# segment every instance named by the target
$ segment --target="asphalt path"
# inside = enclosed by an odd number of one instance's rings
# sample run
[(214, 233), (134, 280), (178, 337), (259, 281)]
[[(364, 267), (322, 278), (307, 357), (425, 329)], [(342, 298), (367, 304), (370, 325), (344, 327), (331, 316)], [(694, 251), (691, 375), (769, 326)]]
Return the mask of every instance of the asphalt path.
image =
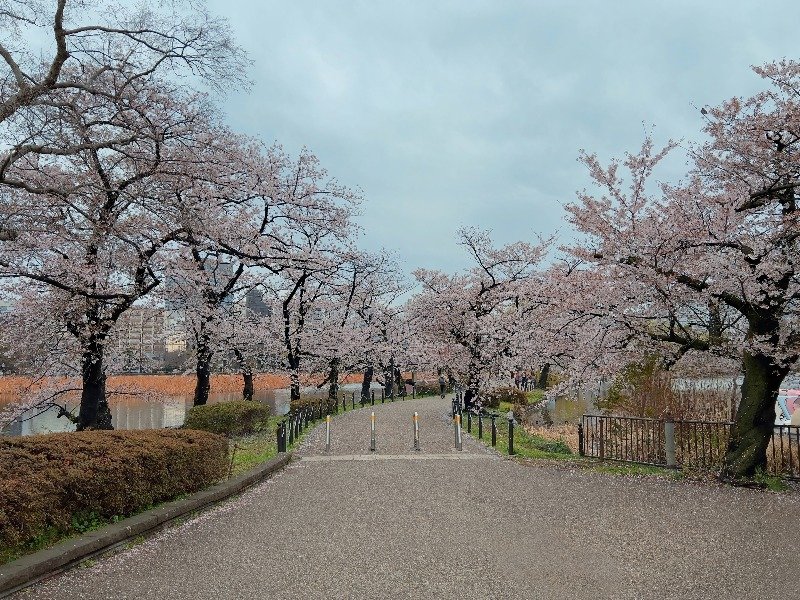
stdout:
[[(421, 398), (358, 409), (332, 418), (331, 453), (325, 451), (324, 425), (315, 428), (297, 451), (298, 459), (278, 475), (234, 499), (115, 555), (55, 577), (17, 594), (17, 599), (111, 599), (390, 598), (539, 598), (543, 599), (654, 598), (731, 599), (800, 598), (800, 551), (797, 540), (800, 500), (798, 496), (660, 479), (624, 477), (558, 467), (527, 466), (500, 456), (465, 434), (462, 452), (455, 450), (447, 400)], [(413, 449), (412, 415), (419, 413), (421, 450)], [(370, 413), (376, 413), (377, 449), (370, 452)]]

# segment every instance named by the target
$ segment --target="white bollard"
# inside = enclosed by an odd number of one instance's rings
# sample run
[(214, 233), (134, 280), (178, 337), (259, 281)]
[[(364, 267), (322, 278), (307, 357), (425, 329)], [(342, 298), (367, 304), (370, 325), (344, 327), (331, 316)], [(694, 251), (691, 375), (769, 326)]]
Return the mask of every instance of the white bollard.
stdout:
[(331, 434), (330, 430), (331, 420), (331, 416), (327, 414), (326, 419), (326, 452), (330, 452), (331, 440)]

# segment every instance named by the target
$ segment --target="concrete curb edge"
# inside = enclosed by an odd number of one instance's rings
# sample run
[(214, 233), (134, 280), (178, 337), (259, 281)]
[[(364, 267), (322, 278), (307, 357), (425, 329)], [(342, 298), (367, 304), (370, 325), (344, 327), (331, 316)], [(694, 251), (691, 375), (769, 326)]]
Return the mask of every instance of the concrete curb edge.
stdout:
[(186, 498), (173, 501), (80, 536), (62, 541), (53, 546), (15, 560), (0, 567), (0, 598), (4, 598), (48, 576), (62, 571), (86, 559), (111, 549), (116, 546), (138, 536), (166, 526), (172, 521), (189, 513), (202, 509), (226, 499), (262, 481), (287, 465), (293, 456), (290, 452), (278, 456), (238, 476), (197, 492)]

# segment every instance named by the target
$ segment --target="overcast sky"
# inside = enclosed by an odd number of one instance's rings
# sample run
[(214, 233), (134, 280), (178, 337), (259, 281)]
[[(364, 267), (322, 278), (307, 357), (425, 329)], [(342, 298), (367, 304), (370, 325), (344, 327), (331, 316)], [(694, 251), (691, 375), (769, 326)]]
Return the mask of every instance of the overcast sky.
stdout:
[[(383, 247), (396, 251), (407, 271), (419, 266), (451, 271), (465, 267), (468, 261), (454, 240), (456, 229), (464, 224), (491, 229), (497, 241), (532, 240), (537, 233), (568, 235), (561, 206), (590, 184), (584, 168), (575, 161), (582, 148), (606, 158), (639, 148), (646, 129), (652, 126), (656, 139), (700, 139), (700, 107), (759, 90), (764, 84), (748, 67), (781, 58), (800, 59), (799, 0), (725, 1), (544, 1), (468, 0), (438, 1), (208, 0), (211, 11), (226, 16), (253, 62), (250, 77), (254, 83), (249, 93), (232, 93), (220, 103), (233, 129), (283, 144), (292, 153), (307, 145), (341, 183), (362, 189), (365, 199), (359, 221), (365, 230), (361, 245), (370, 251)], [(666, 180), (679, 177), (683, 161), (675, 159), (660, 176)]]

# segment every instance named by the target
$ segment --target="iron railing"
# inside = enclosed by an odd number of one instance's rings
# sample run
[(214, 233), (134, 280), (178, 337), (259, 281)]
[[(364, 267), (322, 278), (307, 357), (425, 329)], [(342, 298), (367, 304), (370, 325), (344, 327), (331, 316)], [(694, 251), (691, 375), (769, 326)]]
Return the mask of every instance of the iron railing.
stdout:
[[(583, 415), (578, 430), (580, 455), (601, 459), (680, 468), (716, 470), (721, 467), (729, 439), (732, 422), (718, 421), (654, 419), (650, 418), (592, 415)], [(800, 426), (775, 425), (767, 452), (768, 473), (789, 479), (800, 479)]]

